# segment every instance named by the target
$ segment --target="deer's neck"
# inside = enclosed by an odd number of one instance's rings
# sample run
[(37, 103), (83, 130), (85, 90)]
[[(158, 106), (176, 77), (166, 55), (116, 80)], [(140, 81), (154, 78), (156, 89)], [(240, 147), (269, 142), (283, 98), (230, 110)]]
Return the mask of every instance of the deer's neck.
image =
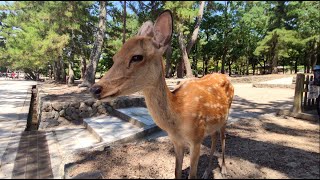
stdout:
[(175, 118), (172, 106), (172, 100), (173, 96), (169, 89), (168, 88), (165, 81), (165, 79), (163, 76), (158, 78), (160, 79), (155, 83), (153, 87), (150, 87), (143, 90), (143, 92), (145, 96), (146, 104), (151, 115), (155, 122), (160, 128), (165, 130), (168, 131), (170, 127), (174, 126), (175, 124)]

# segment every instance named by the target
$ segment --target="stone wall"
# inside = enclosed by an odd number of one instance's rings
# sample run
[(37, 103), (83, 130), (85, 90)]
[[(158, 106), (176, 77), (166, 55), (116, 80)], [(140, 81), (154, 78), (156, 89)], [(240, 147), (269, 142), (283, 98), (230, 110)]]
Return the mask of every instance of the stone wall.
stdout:
[(62, 125), (66, 125), (71, 123), (74, 124), (81, 124), (84, 118), (92, 117), (93, 116), (107, 113), (106, 109), (104, 105), (101, 101), (95, 101), (90, 99), (84, 102), (63, 102), (65, 103), (57, 102), (43, 102), (41, 107), (40, 124), (39, 129), (43, 129), (57, 126)]
[(54, 101), (46, 100), (45, 95), (38, 95), (38, 111), (39, 129), (43, 129), (56, 127), (64, 125), (73, 124), (79, 125), (83, 123), (83, 119), (86, 118), (96, 116), (103, 114), (108, 114), (114, 109), (138, 106), (146, 107), (145, 102), (143, 96), (133, 97), (128, 96), (120, 97), (110, 102), (104, 102), (97, 100), (91, 98), (85, 101), (72, 102), (64, 101), (63, 102), (59, 101)]

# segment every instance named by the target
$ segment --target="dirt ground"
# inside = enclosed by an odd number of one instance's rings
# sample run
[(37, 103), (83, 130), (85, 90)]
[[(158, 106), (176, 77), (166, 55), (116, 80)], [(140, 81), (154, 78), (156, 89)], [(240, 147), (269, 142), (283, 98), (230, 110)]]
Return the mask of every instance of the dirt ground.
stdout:
[[(282, 116), (275, 116), (275, 108), (280, 108), (287, 107), (292, 101), (294, 90), (282, 89), (253, 88), (247, 84), (236, 86), (235, 91), (236, 94), (233, 106), (235, 110), (234, 115), (242, 118), (227, 126), (226, 155), (227, 176), (222, 178), (220, 174), (221, 154), (220, 144), (218, 140), (216, 155), (213, 160), (214, 164), (213, 172), (209, 178), (213, 178), (217, 179), (224, 178), (250, 179), (279, 178), (303, 178), (320, 179), (320, 148), (319, 121), (314, 122)], [(97, 151), (83, 152), (79, 154), (74, 166), (68, 170), (68, 176), (75, 177), (84, 173), (97, 172), (105, 179), (117, 178), (153, 178), (157, 179), (164, 178), (174, 178), (174, 172), (175, 160), (173, 146), (165, 133), (160, 134), (158, 138), (140, 140), (136, 142), (114, 146), (107, 148), (103, 151)], [(201, 155), (198, 167), (198, 177), (202, 176), (208, 164), (208, 160), (210, 148), (210, 138), (206, 138), (201, 148)], [(186, 147), (183, 165), (183, 178), (187, 178), (189, 173), (190, 157), (189, 151)], [(245, 110), (245, 113), (238, 113)]]
[[(227, 177), (222, 178), (252, 179), (279, 178), (306, 178), (317, 179), (320, 177), (319, 166), (320, 162), (319, 141), (319, 122), (310, 122), (289, 117), (276, 117), (272, 115), (266, 115), (259, 119), (250, 119), (237, 122), (228, 126), (227, 130), (226, 153)], [(102, 151), (82, 152), (79, 156), (75, 166), (70, 171), (68, 175), (72, 177), (87, 172), (100, 171), (103, 178), (109, 179), (116, 178), (174, 178), (174, 170), (175, 160), (173, 146), (166, 135), (157, 139), (137, 141), (137, 142), (114, 146)], [(210, 138), (206, 138), (201, 149), (201, 155), (198, 167), (198, 177), (201, 177), (207, 167), (210, 148)], [(216, 155), (213, 160), (214, 164), (213, 174), (209, 178), (221, 178), (219, 164), (221, 164), (220, 144), (218, 142)], [(183, 168), (183, 178), (187, 178), (189, 172), (190, 158), (189, 150), (186, 147)]]

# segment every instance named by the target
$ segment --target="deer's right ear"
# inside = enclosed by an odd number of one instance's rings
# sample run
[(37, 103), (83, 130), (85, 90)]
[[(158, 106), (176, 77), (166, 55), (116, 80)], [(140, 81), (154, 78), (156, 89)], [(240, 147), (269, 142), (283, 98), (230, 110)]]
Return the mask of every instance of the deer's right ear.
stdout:
[(172, 14), (170, 10), (166, 10), (160, 14), (155, 23), (153, 30), (154, 34), (153, 39), (153, 41), (159, 48), (167, 46), (170, 43), (172, 35), (173, 27), (173, 21)]

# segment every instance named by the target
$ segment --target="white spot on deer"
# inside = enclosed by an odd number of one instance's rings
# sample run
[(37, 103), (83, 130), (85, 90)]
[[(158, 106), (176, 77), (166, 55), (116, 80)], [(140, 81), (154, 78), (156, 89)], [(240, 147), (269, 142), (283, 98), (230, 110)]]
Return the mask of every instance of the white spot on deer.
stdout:
[(216, 104), (215, 105), (216, 108), (220, 108), (220, 104), (218, 103)]
[(210, 86), (208, 89), (209, 92), (212, 92), (212, 88)]
[(221, 97), (219, 96), (217, 96), (217, 99), (221, 99)]
[(195, 101), (199, 102), (200, 98), (201, 97), (195, 97)]
[(210, 121), (215, 118), (208, 116), (206, 117), (206, 121)]
[(209, 107), (210, 105), (210, 103), (204, 103), (205, 108), (206, 107)]

